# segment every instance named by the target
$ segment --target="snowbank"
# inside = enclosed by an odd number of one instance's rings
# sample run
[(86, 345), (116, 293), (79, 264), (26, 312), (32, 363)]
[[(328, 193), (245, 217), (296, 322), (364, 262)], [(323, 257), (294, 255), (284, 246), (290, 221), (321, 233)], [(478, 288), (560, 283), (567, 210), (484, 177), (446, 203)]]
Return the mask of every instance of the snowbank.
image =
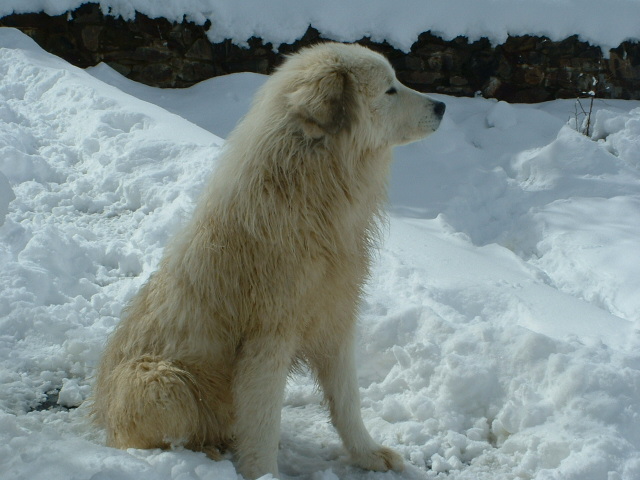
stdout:
[[(81, 378), (86, 386), (104, 337), (117, 320), (123, 301), (153, 269), (168, 235), (179, 226), (182, 217), (191, 210), (196, 192), (213, 165), (221, 139), (156, 106), (135, 99), (52, 56), (44, 54), (31, 40), (14, 30), (2, 29), (2, 43), (13, 46), (1, 52), (0, 75), (4, 80), (0, 88), (0, 171), (8, 178), (15, 196), (3, 226), (3, 241), (0, 253), (3, 261), (0, 306), (3, 339), (12, 340), (0, 342), (0, 365), (12, 364), (11, 370), (0, 368), (3, 386), (0, 405), (12, 411), (27, 411), (41, 403), (45, 391), (63, 386), (63, 379)], [(40, 351), (41, 345), (57, 345)], [(137, 228), (146, 225), (144, 234)]]
[[(408, 51), (421, 32), (429, 31), (447, 40), (463, 35), (474, 41), (485, 36), (495, 44), (503, 43), (509, 35), (541, 35), (557, 41), (573, 35), (602, 48), (604, 53), (626, 40), (640, 40), (640, 0), (492, 0), (485, 2), (470, 0), (429, 1), (423, 0), (402, 0), (391, 2), (384, 0), (333, 0), (320, 2), (291, 0), (271, 0), (266, 4), (261, 0), (228, 1), (220, 0), (179, 0), (171, 1), (131, 0), (92, 0), (100, 5), (104, 12), (132, 19), (138, 11), (153, 18), (164, 17), (172, 21), (180, 22), (185, 18), (198, 24), (210, 21), (212, 25), (208, 35), (212, 41), (219, 42), (227, 38), (242, 46), (254, 35), (274, 44), (291, 43), (300, 38), (311, 24), (327, 37), (339, 41), (354, 41), (367, 36), (378, 42), (385, 40), (400, 50)], [(51, 15), (59, 15), (75, 9), (88, 0), (4, 0), (0, 6), (0, 17), (8, 14), (43, 11)]]
[[(639, 102), (610, 101), (598, 103), (592, 140), (566, 126), (574, 106), (569, 100), (526, 106), (476, 99), (438, 97), (449, 105), (441, 129), (427, 140), (397, 150), (390, 193), (392, 213), (362, 309), (357, 357), (364, 419), (375, 438), (401, 452), (409, 464), (405, 473), (373, 474), (350, 467), (311, 378), (303, 372), (290, 379), (285, 402), (279, 463), (283, 477), (319, 480), (381, 478), (624, 480), (640, 479), (640, 319), (637, 286), (640, 270)], [(180, 228), (214, 162), (227, 130), (245, 111), (248, 99), (265, 78), (250, 74), (212, 79), (188, 90), (162, 91), (132, 83), (103, 66), (85, 73), (40, 50), (31, 40), (11, 29), (0, 29), (0, 171), (0, 202), (7, 210), (0, 232), (0, 383), (0, 479), (197, 479), (238, 480), (231, 457), (219, 463), (191, 451), (116, 450), (104, 447), (103, 433), (88, 425), (85, 405), (98, 355), (124, 304), (155, 268), (168, 237)]]

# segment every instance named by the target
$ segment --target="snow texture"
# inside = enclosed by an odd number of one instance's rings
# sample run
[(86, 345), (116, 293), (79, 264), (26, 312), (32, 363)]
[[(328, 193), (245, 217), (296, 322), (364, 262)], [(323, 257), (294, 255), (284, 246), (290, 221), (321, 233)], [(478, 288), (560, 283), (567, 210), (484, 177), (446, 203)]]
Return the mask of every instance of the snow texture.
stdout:
[[(633, 480), (640, 478), (640, 313), (640, 101), (596, 101), (592, 139), (577, 132), (573, 101), (557, 101), (536, 105), (514, 105), (490, 100), (435, 96), (448, 104), (440, 130), (427, 140), (397, 149), (390, 190), (390, 218), (361, 309), (357, 357), (364, 420), (376, 440), (399, 451), (408, 462), (405, 473), (370, 473), (351, 467), (310, 375), (301, 372), (290, 379), (284, 405), (279, 463), (282, 479), (440, 479)], [(243, 113), (264, 76), (244, 74), (212, 79), (186, 90), (159, 90), (130, 82), (103, 65), (85, 73), (48, 54), (14, 29), (0, 29), (0, 234), (0, 479), (13, 480), (68, 478), (100, 480), (238, 480), (231, 456), (217, 463), (188, 450), (115, 450), (104, 446), (104, 435), (87, 422), (86, 403), (98, 357), (126, 302), (155, 269), (168, 238), (181, 229), (231, 127)]]
[(541, 35), (557, 42), (573, 35), (602, 48), (605, 55), (626, 40), (640, 40), (640, 0), (398, 0), (393, 2), (386, 0), (325, 0), (321, 2), (293, 0), (245, 0), (241, 1), (215, 0), (5, 0), (0, 4), (0, 17), (12, 13), (44, 12), (51, 15), (60, 15), (73, 10), (85, 3), (98, 3), (104, 13), (131, 19), (139, 12), (153, 18), (163, 17), (180, 23), (184, 18), (197, 24), (211, 22), (209, 37), (214, 43), (229, 39), (243, 46), (253, 35), (273, 43), (276, 48), (283, 43), (291, 43), (302, 37), (310, 24), (326, 37), (338, 41), (355, 41), (366, 36), (375, 41), (386, 41), (406, 53), (422, 32), (429, 31), (447, 40), (463, 35), (474, 41), (486, 36), (493, 44), (503, 43), (509, 35)]

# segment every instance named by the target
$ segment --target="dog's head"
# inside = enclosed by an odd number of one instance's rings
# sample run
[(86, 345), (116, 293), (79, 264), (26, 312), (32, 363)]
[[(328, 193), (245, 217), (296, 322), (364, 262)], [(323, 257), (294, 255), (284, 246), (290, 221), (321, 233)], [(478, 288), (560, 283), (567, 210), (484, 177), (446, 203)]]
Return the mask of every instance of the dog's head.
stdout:
[(404, 86), (397, 80), (392, 67), (383, 56), (359, 45), (348, 45), (332, 43), (325, 43), (304, 50), (288, 59), (276, 74), (285, 82), (285, 99), (290, 117), (299, 124), (305, 135), (315, 138), (345, 134), (355, 135), (364, 140), (368, 147), (399, 145), (418, 140), (434, 132), (438, 127), (445, 111), (445, 105)]

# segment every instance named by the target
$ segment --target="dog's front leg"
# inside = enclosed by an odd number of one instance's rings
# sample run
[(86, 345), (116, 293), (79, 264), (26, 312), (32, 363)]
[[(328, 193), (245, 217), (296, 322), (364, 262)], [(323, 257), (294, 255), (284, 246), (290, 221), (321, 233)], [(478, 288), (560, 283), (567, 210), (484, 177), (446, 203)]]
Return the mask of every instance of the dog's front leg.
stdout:
[(235, 425), (235, 447), (240, 473), (248, 480), (257, 478), (268, 473), (278, 477), (277, 458), (280, 434), (280, 420), (286, 380), (291, 363), (291, 352), (281, 339), (271, 339), (266, 336), (243, 342), (236, 366), (233, 388), (236, 418)]
[(394, 470), (398, 471), (403, 469), (404, 465), (403, 459), (397, 453), (390, 449), (379, 445), (371, 438), (362, 420), (360, 406), (360, 400), (353, 347), (353, 340), (351, 336), (334, 335), (329, 337), (324, 345), (325, 349), (324, 355), (316, 356), (312, 361), (320, 383), (324, 391), (325, 398), (329, 405), (332, 422), (340, 435), (346, 448), (350, 453), (355, 463), (365, 469), (381, 471)]

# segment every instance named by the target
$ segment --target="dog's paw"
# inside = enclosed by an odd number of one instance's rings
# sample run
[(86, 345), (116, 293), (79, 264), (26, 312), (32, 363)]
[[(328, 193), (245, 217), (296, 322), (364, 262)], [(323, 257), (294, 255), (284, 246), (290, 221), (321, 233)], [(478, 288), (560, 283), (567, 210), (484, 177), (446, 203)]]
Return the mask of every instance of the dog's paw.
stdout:
[(206, 456), (212, 460), (216, 461), (220, 461), (224, 459), (224, 458), (219, 448), (215, 446), (211, 446), (207, 445), (202, 447), (202, 452), (204, 452)]
[(378, 471), (386, 471), (390, 470), (397, 471), (402, 471), (404, 468), (404, 460), (398, 453), (386, 447), (380, 447), (365, 453), (354, 457), (355, 464), (364, 469)]

